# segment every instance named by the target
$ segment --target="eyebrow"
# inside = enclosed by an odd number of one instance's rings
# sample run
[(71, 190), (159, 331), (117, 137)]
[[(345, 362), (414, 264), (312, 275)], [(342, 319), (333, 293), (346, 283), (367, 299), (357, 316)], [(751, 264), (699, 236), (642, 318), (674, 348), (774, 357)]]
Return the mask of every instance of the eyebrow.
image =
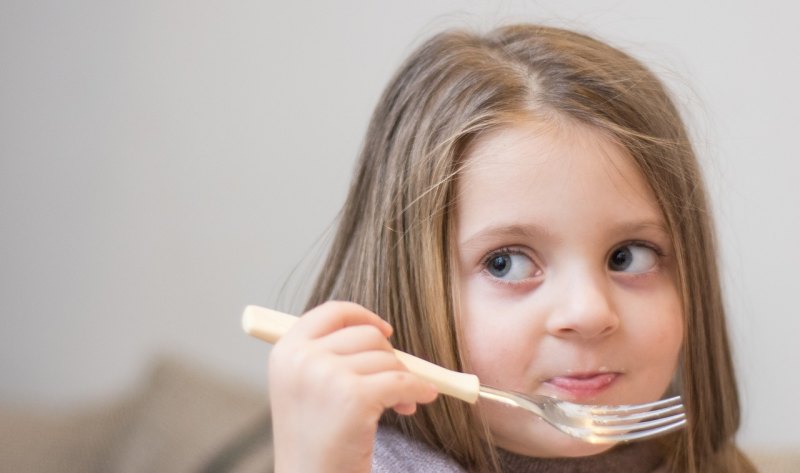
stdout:
[(542, 226), (531, 224), (511, 224), (509, 225), (495, 225), (486, 227), (477, 232), (460, 242), (460, 246), (464, 247), (468, 247), (496, 239), (499, 237), (506, 238), (516, 237), (517, 238), (529, 238), (554, 240), (558, 238), (549, 230)]
[(614, 231), (622, 233), (635, 232), (645, 230), (657, 230), (665, 236), (670, 236), (670, 233), (665, 223), (659, 220), (642, 220), (638, 221), (623, 222), (614, 226)]
[[(510, 224), (508, 225), (494, 225), (483, 228), (460, 242), (460, 246), (467, 247), (493, 241), (498, 238), (530, 238), (540, 240), (544, 239), (552, 241), (557, 241), (562, 239), (544, 226), (532, 224)], [(624, 221), (613, 225), (609, 233), (616, 234), (634, 233), (647, 230), (651, 231), (655, 230), (667, 238), (672, 238), (665, 223), (659, 220), (644, 219), (642, 220)]]

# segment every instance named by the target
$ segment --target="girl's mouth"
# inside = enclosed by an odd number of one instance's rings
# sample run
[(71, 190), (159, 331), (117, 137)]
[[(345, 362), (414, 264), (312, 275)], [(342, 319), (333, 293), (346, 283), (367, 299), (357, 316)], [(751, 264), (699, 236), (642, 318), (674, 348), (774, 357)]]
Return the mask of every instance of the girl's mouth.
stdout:
[(620, 373), (608, 372), (597, 372), (593, 373), (588, 373), (572, 374), (568, 376), (556, 376), (545, 381), (544, 384), (554, 388), (559, 392), (567, 394), (570, 399), (576, 401), (587, 400), (596, 397), (612, 385), (620, 375)]

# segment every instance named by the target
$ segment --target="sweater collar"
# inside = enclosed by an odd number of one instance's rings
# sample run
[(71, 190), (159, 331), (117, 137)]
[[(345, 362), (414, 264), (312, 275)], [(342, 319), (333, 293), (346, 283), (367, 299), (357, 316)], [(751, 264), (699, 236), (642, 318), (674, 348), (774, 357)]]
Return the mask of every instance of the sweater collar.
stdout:
[(656, 471), (661, 463), (663, 458), (658, 444), (651, 441), (619, 445), (606, 452), (596, 455), (586, 457), (566, 458), (536, 458), (524, 456), (500, 449), (498, 449), (498, 457), (503, 471), (507, 473), (601, 473), (612, 472), (639, 473)]

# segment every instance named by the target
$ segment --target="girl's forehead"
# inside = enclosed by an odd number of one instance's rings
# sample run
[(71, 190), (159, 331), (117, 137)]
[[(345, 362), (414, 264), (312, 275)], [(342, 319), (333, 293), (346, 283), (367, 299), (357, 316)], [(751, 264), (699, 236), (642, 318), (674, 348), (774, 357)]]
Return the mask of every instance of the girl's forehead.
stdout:
[(651, 187), (637, 167), (627, 150), (601, 131), (586, 125), (545, 124), (538, 122), (523, 122), (495, 129), (476, 140), (465, 155), (463, 172), (458, 177), (456, 210), (460, 221), (469, 220), (482, 224), (502, 220), (509, 225), (515, 220), (534, 220), (557, 223), (567, 218), (589, 221), (604, 219), (661, 222), (661, 213)]
[(496, 128), (477, 138), (465, 153), (462, 181), (483, 180), (485, 174), (508, 178), (512, 177), (529, 179), (531, 184), (545, 185), (556, 179), (561, 179), (565, 181), (607, 179), (641, 185), (635, 187), (649, 188), (627, 150), (602, 130), (575, 122), (525, 121)]
[(608, 178), (617, 181), (621, 185), (626, 183), (631, 184), (629, 191), (645, 191), (650, 194), (651, 190), (627, 149), (618, 142), (604, 130), (572, 120), (563, 119), (559, 120), (533, 120), (517, 122), (492, 129), (473, 141), (463, 156), (463, 169), (465, 176), (458, 176), (463, 181), (481, 178), (484, 173), (492, 173), (496, 175), (505, 175), (525, 172), (524, 177), (531, 179), (531, 185), (541, 180), (549, 182), (555, 179), (571, 180)]
[(588, 150), (596, 150), (603, 153), (614, 152), (620, 154), (627, 154), (626, 150), (614, 141), (606, 131), (574, 120), (566, 119), (549, 119), (545, 120), (529, 119), (496, 127), (477, 137), (466, 151), (464, 158), (468, 165), (481, 162), (485, 164), (490, 162), (501, 163), (515, 158), (515, 154), (524, 153), (527, 160), (545, 160), (551, 157), (568, 157), (572, 153)]

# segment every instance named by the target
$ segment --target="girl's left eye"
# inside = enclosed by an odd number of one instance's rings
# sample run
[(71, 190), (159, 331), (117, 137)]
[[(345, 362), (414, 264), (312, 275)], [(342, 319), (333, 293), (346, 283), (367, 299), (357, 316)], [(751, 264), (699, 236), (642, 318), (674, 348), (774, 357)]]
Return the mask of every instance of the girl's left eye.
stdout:
[(489, 274), (495, 278), (511, 282), (524, 280), (536, 276), (539, 272), (539, 268), (527, 255), (520, 253), (506, 250), (494, 253), (488, 256), (484, 263), (484, 267)]
[(634, 273), (644, 273), (654, 268), (658, 263), (659, 254), (656, 250), (647, 246), (640, 244), (628, 244), (614, 250), (609, 257), (608, 266), (612, 271)]

